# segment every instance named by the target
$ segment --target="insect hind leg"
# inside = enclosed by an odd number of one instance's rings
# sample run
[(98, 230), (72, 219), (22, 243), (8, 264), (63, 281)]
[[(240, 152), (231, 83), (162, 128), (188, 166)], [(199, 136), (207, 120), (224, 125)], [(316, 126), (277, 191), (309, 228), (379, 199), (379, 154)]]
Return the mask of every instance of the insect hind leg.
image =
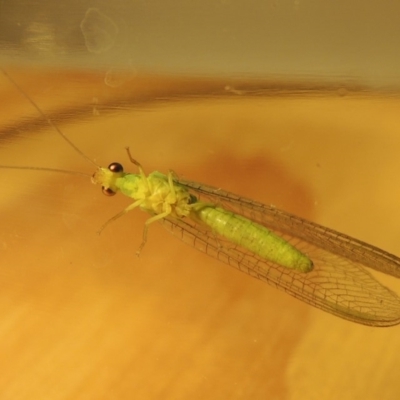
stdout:
[(122, 211), (115, 215), (107, 221), (102, 225), (98, 232), (98, 234), (101, 234), (104, 229), (112, 222), (116, 220), (127, 213), (128, 212), (141, 205), (143, 201), (143, 199), (141, 199), (131, 204), (126, 208)]

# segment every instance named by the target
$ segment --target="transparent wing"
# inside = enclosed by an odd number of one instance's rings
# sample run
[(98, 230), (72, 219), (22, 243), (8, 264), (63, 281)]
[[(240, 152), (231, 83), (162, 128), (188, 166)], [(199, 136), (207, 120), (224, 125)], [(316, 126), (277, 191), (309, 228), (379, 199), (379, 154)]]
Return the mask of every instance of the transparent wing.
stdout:
[(400, 276), (400, 259), (377, 248), (332, 230), (277, 209), (209, 186), (183, 180), (175, 181), (186, 187), (201, 200), (219, 205), (265, 226), (274, 231), (311, 258), (314, 264), (314, 270), (308, 273), (304, 273), (293, 271), (261, 258), (251, 252), (236, 245), (188, 219), (180, 220), (169, 218), (162, 221), (165, 227), (174, 235), (199, 250), (248, 274), (272, 285), (311, 305), (333, 314), (352, 321), (373, 326), (390, 326), (400, 323), (400, 298), (393, 292), (378, 282), (363, 266), (368, 266), (395, 276)]
[(371, 245), (315, 223), (311, 222), (278, 209), (213, 187), (189, 181), (179, 180), (179, 183), (186, 187), (197, 195), (200, 199), (221, 205), (221, 206), (250, 219), (273, 230), (288, 234), (311, 243), (328, 251), (364, 265), (375, 270), (400, 278), (400, 258)]

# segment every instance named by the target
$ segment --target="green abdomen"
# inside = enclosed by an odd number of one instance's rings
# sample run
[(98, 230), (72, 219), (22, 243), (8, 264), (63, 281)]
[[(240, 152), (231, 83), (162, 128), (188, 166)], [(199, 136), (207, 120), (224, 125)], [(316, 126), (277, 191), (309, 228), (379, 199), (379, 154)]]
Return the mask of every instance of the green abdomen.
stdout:
[(192, 215), (194, 219), (200, 221), (210, 227), (216, 233), (236, 244), (267, 260), (274, 262), (282, 266), (304, 272), (308, 272), (312, 270), (313, 266), (312, 261), (306, 256), (282, 238), (263, 226), (241, 216), (215, 206), (202, 203), (196, 203), (192, 210)]

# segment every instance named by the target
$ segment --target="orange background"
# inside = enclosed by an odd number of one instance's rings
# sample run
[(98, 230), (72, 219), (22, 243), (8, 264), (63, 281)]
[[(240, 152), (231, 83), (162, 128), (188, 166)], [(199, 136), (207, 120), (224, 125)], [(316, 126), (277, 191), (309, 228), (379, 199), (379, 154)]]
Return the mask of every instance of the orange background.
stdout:
[[(400, 343), (399, 328), (369, 328), (344, 321), (310, 307), (191, 248), (166, 233), (160, 225), (151, 226), (149, 240), (139, 259), (135, 257), (147, 216), (137, 210), (110, 225), (99, 237), (96, 232), (102, 224), (130, 202), (121, 196), (109, 199), (87, 180), (78, 176), (1, 169), (0, 358), (0, 384), (3, 399), (161, 399), (393, 399), (399, 397)], [(90, 158), (103, 165), (117, 160), (128, 165), (124, 148), (127, 144), (147, 171), (172, 169), (182, 177), (217, 186), (268, 203), (400, 254), (398, 201), (400, 193), (397, 177), (400, 169), (399, 100), (395, 97), (342, 90), (323, 90), (270, 96), (260, 85), (256, 97), (248, 82), (207, 81), (149, 76), (127, 76), (123, 89), (106, 87), (100, 74), (27, 71), (11, 71), (15, 80)], [(0, 164), (43, 166), (93, 173), (93, 167), (71, 150), (4, 76), (0, 76), (0, 94), (2, 101)], [(400, 293), (400, 282), (380, 275), (378, 279)]]

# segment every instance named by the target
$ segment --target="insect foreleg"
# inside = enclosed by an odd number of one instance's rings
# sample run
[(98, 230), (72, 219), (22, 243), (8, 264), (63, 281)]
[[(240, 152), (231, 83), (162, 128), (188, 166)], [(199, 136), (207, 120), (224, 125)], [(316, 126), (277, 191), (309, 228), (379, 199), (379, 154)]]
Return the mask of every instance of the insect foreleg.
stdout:
[(144, 201), (144, 199), (140, 199), (131, 204), (126, 208), (122, 211), (117, 214), (104, 223), (99, 230), (98, 233), (99, 234), (112, 222), (119, 218), (128, 212), (141, 205)]

